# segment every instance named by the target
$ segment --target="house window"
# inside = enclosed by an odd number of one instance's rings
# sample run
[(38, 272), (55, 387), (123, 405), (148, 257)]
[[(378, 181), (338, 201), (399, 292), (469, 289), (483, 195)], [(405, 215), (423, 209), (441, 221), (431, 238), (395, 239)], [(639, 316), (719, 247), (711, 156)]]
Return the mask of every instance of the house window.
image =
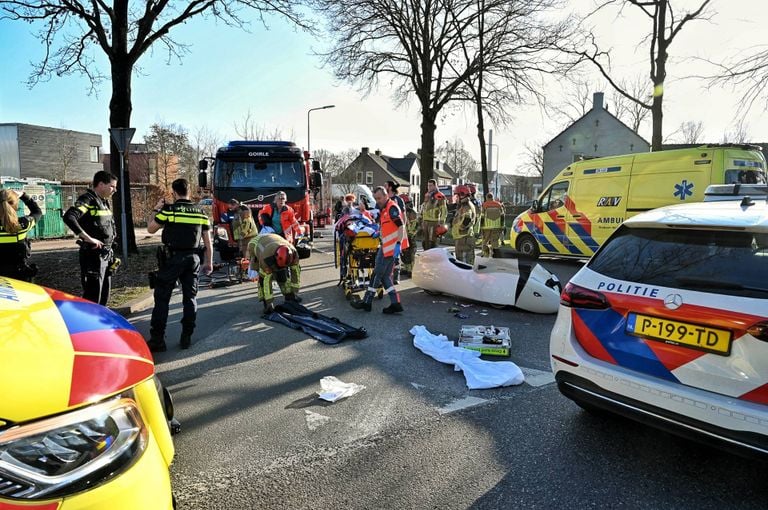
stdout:
[(94, 163), (98, 163), (100, 161), (99, 146), (90, 146), (90, 162)]
[(374, 184), (373, 183), (373, 173), (372, 171), (368, 171), (367, 173), (366, 171), (366, 177), (365, 184), (368, 185)]
[(363, 172), (361, 171), (357, 171), (356, 174), (356, 182), (358, 183), (362, 183), (363, 181)]

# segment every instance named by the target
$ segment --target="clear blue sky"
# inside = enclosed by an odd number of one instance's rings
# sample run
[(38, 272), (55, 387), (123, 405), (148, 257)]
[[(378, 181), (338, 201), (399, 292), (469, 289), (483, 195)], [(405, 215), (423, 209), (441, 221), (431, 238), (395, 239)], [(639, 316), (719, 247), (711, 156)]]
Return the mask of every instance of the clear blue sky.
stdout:
[[(236, 138), (234, 123), (241, 123), (250, 109), (252, 119), (269, 131), (278, 129), (305, 147), (307, 135), (307, 109), (333, 103), (337, 108), (311, 113), (311, 149), (323, 148), (335, 151), (366, 146), (397, 157), (420, 146), (419, 113), (415, 102), (396, 110), (386, 89), (365, 98), (350, 85), (336, 83), (311, 52), (323, 44), (296, 30), (280, 19), (271, 19), (269, 31), (256, 22), (247, 33), (207, 19), (190, 22), (172, 32), (176, 40), (190, 45), (191, 53), (168, 64), (160, 46), (139, 61), (140, 73), (133, 78), (133, 127), (137, 128), (136, 142), (140, 140), (153, 122), (179, 123), (190, 130), (206, 125), (224, 140)], [(703, 121), (707, 141), (719, 141), (724, 131), (733, 127), (737, 96), (729, 90), (706, 90), (689, 81), (674, 81), (685, 69), (704, 73), (689, 57), (696, 55), (717, 58), (757, 44), (767, 44), (768, 11), (761, 0), (715, 0), (714, 7), (720, 13), (710, 22), (701, 22), (684, 31), (672, 48), (672, 70), (666, 91), (665, 132), (672, 132), (683, 120)], [(102, 134), (107, 147), (109, 82), (102, 84), (98, 96), (88, 96), (86, 79), (78, 76), (60, 77), (30, 89), (23, 84), (43, 50), (32, 25), (4, 20), (0, 22), (0, 122), (21, 122)], [(525, 143), (543, 144), (564, 127), (538, 111), (535, 107), (515, 109), (510, 125), (494, 129), (494, 143), (498, 144), (502, 171), (513, 172), (518, 167)], [(619, 71), (626, 74), (647, 74), (646, 47), (635, 48), (646, 21), (627, 7), (628, 19), (615, 20), (611, 15), (601, 20), (599, 37), (614, 48), (611, 58)], [(459, 136), (475, 157), (479, 157), (472, 115), (458, 112), (441, 118), (436, 137), (438, 144)], [(768, 141), (768, 124), (765, 112), (754, 111), (745, 119), (753, 141)], [(554, 82), (545, 85), (551, 98), (563, 93)], [(104, 58), (99, 55), (99, 70), (109, 73)], [(650, 127), (639, 133), (650, 140)], [(573, 4), (588, 4), (587, 0), (573, 0)]]

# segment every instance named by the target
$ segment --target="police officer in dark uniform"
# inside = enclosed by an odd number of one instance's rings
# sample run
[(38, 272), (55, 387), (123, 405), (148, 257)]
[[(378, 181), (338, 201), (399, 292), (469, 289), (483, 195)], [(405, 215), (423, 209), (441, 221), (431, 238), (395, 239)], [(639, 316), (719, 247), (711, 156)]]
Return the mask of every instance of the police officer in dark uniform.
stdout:
[(149, 233), (154, 233), (161, 229), (163, 246), (159, 248), (158, 255), (159, 268), (155, 282), (154, 295), (155, 302), (151, 320), (150, 338), (148, 345), (152, 352), (166, 352), (165, 333), (171, 295), (178, 279), (182, 288), (183, 315), (181, 320), (182, 328), (180, 343), (182, 349), (189, 348), (196, 321), (198, 282), (198, 275), (201, 264), (199, 250), (201, 237), (204, 245), (206, 262), (203, 269), (206, 274), (212, 273), (212, 246), (209, 220), (203, 209), (189, 200), (189, 182), (181, 177), (172, 182), (174, 201), (171, 205), (161, 198), (154, 209), (155, 215), (149, 222), (147, 229)]
[(115, 224), (109, 201), (117, 186), (117, 177), (105, 171), (98, 171), (93, 178), (93, 188), (88, 190), (78, 198), (74, 205), (67, 210), (63, 217), (64, 222), (79, 238), (78, 242), (80, 246), (79, 257), (84, 298), (103, 305), (107, 304), (111, 288), (111, 276), (109, 268), (114, 258), (112, 247), (115, 237)]
[[(30, 282), (37, 272), (37, 265), (29, 263), (31, 248), (28, 235), (42, 216), (42, 211), (33, 199), (24, 192), (19, 193), (10, 189), (0, 189), (0, 275)], [(18, 201), (22, 201), (29, 209), (30, 214), (18, 217)]]

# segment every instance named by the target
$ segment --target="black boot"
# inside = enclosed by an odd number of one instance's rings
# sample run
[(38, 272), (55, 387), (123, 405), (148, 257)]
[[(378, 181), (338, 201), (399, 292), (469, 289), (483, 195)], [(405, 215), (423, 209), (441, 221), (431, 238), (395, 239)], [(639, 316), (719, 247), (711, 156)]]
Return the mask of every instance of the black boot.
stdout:
[(363, 310), (370, 312), (371, 310), (371, 303), (372, 302), (364, 300), (356, 299), (352, 301), (351, 300), (350, 304), (354, 309)]
[(150, 339), (147, 344), (151, 352), (166, 352), (167, 348), (164, 338), (164, 335), (160, 335), (152, 333)]
[(188, 349), (191, 345), (192, 341), (191, 336), (192, 336), (192, 332), (182, 332), (180, 339), (180, 345), (181, 349)]
[(381, 311), (385, 314), (392, 314), (397, 313), (405, 311), (404, 310), (400, 302), (396, 303), (392, 303), (387, 307)]

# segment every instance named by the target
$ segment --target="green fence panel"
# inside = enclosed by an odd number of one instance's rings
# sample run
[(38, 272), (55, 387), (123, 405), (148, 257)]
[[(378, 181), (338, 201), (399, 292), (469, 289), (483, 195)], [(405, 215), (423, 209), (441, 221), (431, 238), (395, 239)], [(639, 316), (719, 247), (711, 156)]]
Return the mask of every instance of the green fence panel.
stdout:
[[(38, 179), (26, 180), (28, 179), (4, 178), (0, 180), (0, 187), (14, 190), (20, 192), (28, 185), (35, 184), (44, 188), (45, 202), (39, 204), (45, 211), (40, 220), (36, 225), (28, 234), (31, 239), (59, 238), (67, 236), (67, 229), (62, 218), (62, 193), (60, 183), (49, 181), (42, 181)], [(18, 215), (24, 215), (24, 204), (19, 201)]]

